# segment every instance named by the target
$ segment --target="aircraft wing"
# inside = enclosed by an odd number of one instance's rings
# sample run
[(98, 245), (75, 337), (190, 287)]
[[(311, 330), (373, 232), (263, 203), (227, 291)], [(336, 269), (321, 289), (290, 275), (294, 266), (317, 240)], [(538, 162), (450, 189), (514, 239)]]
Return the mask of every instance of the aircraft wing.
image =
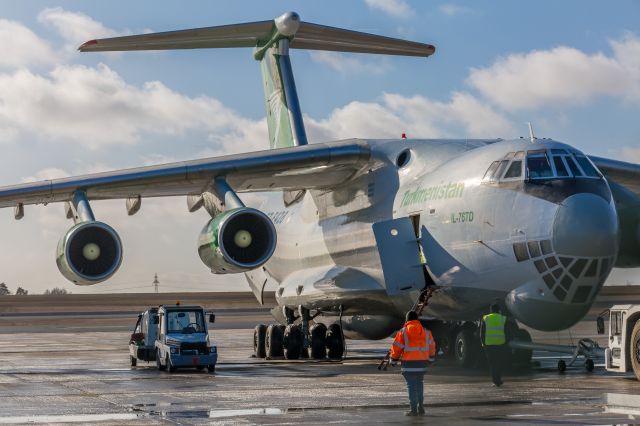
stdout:
[(251, 192), (331, 188), (347, 182), (370, 162), (370, 148), (364, 140), (347, 140), (337, 142), (314, 144), (289, 148), (262, 151), (136, 168), (0, 187), (0, 207), (70, 201), (75, 191), (83, 190), (89, 200), (122, 199), (133, 197), (153, 197), (187, 195), (199, 195), (205, 192), (214, 178), (224, 176), (229, 185), (237, 192)]
[(612, 180), (628, 189), (640, 197), (640, 165), (626, 162), (598, 157), (589, 156), (590, 160), (596, 165), (605, 176), (608, 179)]

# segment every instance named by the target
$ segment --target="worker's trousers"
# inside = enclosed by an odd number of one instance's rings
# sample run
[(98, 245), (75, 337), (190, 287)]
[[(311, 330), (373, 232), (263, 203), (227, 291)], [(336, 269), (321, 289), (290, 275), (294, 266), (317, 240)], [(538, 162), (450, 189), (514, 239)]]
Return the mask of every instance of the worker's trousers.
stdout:
[(492, 380), (495, 385), (499, 386), (503, 383), (502, 380), (502, 366), (504, 358), (505, 345), (485, 345), (484, 349), (492, 376)]
[(405, 379), (407, 386), (409, 396), (410, 406), (412, 411), (416, 411), (419, 404), (423, 404), (424, 394), (424, 385), (423, 381), (425, 372), (405, 372), (407, 371), (401, 373)]

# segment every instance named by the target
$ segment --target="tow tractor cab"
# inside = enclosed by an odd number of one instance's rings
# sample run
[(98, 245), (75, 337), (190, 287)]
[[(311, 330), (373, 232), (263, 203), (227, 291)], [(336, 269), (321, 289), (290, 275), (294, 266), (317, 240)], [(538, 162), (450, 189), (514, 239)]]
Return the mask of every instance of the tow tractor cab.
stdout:
[(628, 372), (632, 371), (640, 381), (640, 305), (615, 305), (608, 310), (602, 313), (597, 320), (597, 328), (598, 334), (605, 334), (605, 317), (608, 312), (609, 318), (608, 346), (605, 350), (605, 366), (608, 371), (617, 372)]
[(207, 368), (210, 372), (214, 372), (217, 359), (217, 348), (210, 341), (206, 319), (211, 323), (215, 322), (215, 315), (211, 313), (207, 314), (201, 306), (184, 306), (177, 305), (162, 305), (158, 308), (152, 308), (139, 315), (137, 324), (130, 341), (130, 351), (132, 367), (136, 365), (136, 360), (155, 361), (158, 369), (173, 372), (177, 368), (193, 368), (202, 369)]

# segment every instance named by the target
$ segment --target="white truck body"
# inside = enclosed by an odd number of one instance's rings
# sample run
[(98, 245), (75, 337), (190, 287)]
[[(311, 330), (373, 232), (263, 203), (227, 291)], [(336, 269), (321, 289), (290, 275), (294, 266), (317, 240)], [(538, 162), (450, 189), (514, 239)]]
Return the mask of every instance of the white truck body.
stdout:
[[(640, 378), (640, 324), (636, 327), (637, 322), (640, 318), (640, 305), (630, 305), (614, 305), (609, 310), (608, 345), (605, 351), (605, 365), (607, 370), (614, 372), (633, 372)], [(599, 332), (603, 332), (602, 326), (599, 326)]]

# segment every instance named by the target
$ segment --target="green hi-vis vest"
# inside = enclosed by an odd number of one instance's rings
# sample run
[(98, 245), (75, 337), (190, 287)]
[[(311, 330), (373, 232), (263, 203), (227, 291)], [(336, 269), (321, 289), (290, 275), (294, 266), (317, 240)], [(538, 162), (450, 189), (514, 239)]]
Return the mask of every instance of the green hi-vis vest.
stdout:
[(506, 317), (500, 314), (496, 313), (490, 313), (492, 314), (484, 315), (483, 319), (485, 326), (485, 340), (484, 344), (487, 346), (498, 345), (502, 345), (506, 343), (505, 329)]

